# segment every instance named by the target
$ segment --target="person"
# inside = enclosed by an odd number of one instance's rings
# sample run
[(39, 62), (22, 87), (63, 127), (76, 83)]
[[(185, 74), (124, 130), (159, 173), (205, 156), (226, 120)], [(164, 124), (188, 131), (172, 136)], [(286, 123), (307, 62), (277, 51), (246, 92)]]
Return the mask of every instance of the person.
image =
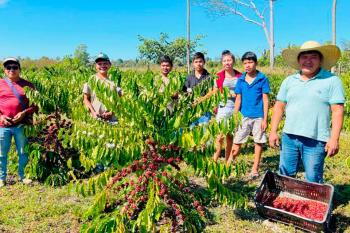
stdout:
[(168, 76), (170, 72), (171, 72), (173, 67), (173, 63), (170, 57), (166, 55), (165, 55), (160, 58), (160, 68), (161, 84), (159, 90), (160, 93), (163, 93), (165, 88), (170, 82), (170, 80)]
[(263, 144), (267, 142), (265, 131), (267, 127), (268, 115), (268, 104), (269, 102), (268, 95), (270, 91), (269, 81), (265, 74), (256, 69), (257, 63), (257, 57), (255, 53), (251, 52), (246, 52), (241, 58), (245, 72), (241, 76), (238, 81), (235, 88), (236, 98), (234, 114), (238, 114), (239, 109), (243, 117), (241, 123), (238, 127), (234, 139), (234, 143), (229, 160), (227, 161), (227, 165), (229, 165), (233, 159), (237, 157), (240, 151), (242, 144), (246, 142), (249, 135), (252, 134), (254, 141), (254, 163), (249, 177), (252, 179), (259, 177), (259, 166), (263, 148)]
[[(90, 87), (88, 83), (85, 83), (83, 87), (84, 103), (90, 112), (93, 118), (99, 119), (111, 124), (117, 124), (117, 118), (113, 112), (107, 110), (103, 103), (97, 98), (96, 94)], [(121, 88), (116, 85), (108, 76), (108, 72), (111, 67), (111, 63), (109, 57), (103, 53), (99, 53), (95, 60), (95, 64), (96, 74), (91, 77), (92, 79), (96, 79), (107, 85), (112, 89), (118, 92), (119, 96), (122, 96), (123, 93)]]
[[(190, 94), (193, 93), (193, 89), (201, 84), (205, 81), (209, 81), (210, 79), (210, 75), (208, 71), (204, 68), (205, 64), (205, 59), (204, 54), (200, 52), (196, 52), (193, 56), (192, 61), (193, 70), (186, 78), (185, 84), (183, 89), (186, 93)], [(197, 125), (203, 124), (207, 124), (210, 120), (211, 118), (211, 114), (210, 112), (206, 112), (206, 113), (190, 125), (190, 129)], [(201, 93), (204, 97), (206, 90), (203, 90), (203, 93)]]
[(295, 176), (297, 172), (300, 159), (304, 165), (306, 181), (321, 183), (323, 182), (324, 165), (325, 156), (334, 156), (339, 151), (339, 140), (344, 114), (344, 105), (345, 99), (343, 86), (340, 78), (328, 71), (331, 67), (335, 65), (340, 55), (340, 51), (338, 47), (334, 45), (321, 45), (315, 41), (308, 41), (302, 44), (300, 48), (292, 48), (286, 49), (282, 52), (282, 56), (286, 63), (293, 68), (298, 70), (298, 72), (286, 78), (281, 84), (273, 111), (269, 141), (271, 147), (276, 148), (279, 144), (279, 139), (277, 131), (283, 115), (285, 114), (285, 121), (282, 135), (280, 153), (279, 173), (288, 176)]
[(28, 87), (34, 90), (34, 87), (32, 83), (20, 77), (21, 68), (19, 59), (12, 57), (4, 59), (3, 63), (5, 76), (0, 81), (0, 187), (6, 185), (7, 167), (7, 156), (10, 149), (12, 138), (13, 136), (16, 146), (17, 152), (19, 157), (18, 161), (19, 165), (18, 167), (19, 181), (25, 184), (29, 184), (33, 181), (27, 178), (26, 179), (24, 172), (28, 159), (28, 155), (25, 149), (27, 143), (27, 139), (24, 133), (24, 123), (25, 118), (38, 111), (38, 107), (33, 104), (29, 106), (29, 100), (26, 96), (23, 88)]
[[(241, 75), (241, 73), (233, 68), (233, 64), (235, 63), (235, 58), (233, 54), (228, 50), (224, 50), (221, 56), (221, 60), (223, 67), (223, 69), (217, 73), (218, 78), (216, 79), (215, 86), (215, 91), (223, 91), (223, 87), (227, 87), (230, 92), (226, 104), (222, 100), (219, 104), (218, 109), (217, 107), (216, 121), (219, 122), (223, 120), (225, 121), (233, 115), (234, 107), (235, 96), (234, 89), (236, 85), (238, 79)], [(216, 151), (213, 156), (213, 160), (215, 161), (219, 158), (221, 151), (222, 143), (223, 145), (224, 136), (221, 134), (217, 136), (215, 147), (216, 147)], [(233, 140), (233, 134), (226, 134), (226, 141), (225, 160), (228, 160), (231, 152)]]
[[(169, 73), (172, 71), (173, 67), (173, 62), (171, 58), (167, 55), (163, 55), (160, 59), (159, 61), (160, 65), (160, 76), (156, 76), (155, 78), (156, 86), (159, 87), (159, 92), (162, 96), (164, 93), (166, 88), (170, 83)], [(173, 114), (175, 105), (177, 104), (179, 92), (175, 91), (171, 96), (171, 100), (167, 103), (167, 107), (166, 107), (168, 111), (164, 116), (166, 116), (168, 112), (170, 115)]]

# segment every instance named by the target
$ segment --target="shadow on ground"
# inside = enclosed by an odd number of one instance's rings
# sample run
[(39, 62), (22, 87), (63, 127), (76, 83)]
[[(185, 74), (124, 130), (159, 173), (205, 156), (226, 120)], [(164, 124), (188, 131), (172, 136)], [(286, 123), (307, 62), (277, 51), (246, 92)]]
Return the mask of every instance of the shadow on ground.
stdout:
[[(341, 185), (335, 185), (334, 188), (335, 192), (334, 193), (333, 205), (334, 205), (333, 209), (337, 209), (337, 207), (344, 205), (348, 205), (350, 201), (350, 184), (345, 184)], [(350, 217), (344, 215), (340, 213), (336, 213), (332, 215), (331, 226), (331, 232), (342, 233), (350, 229)]]
[(335, 185), (334, 188), (335, 192), (334, 193), (334, 206), (335, 208), (340, 205), (347, 204), (350, 202), (350, 184), (343, 184), (341, 185)]
[(335, 214), (333, 215), (332, 215), (329, 232), (336, 233), (342, 233), (350, 229), (350, 217), (345, 216), (341, 214)]

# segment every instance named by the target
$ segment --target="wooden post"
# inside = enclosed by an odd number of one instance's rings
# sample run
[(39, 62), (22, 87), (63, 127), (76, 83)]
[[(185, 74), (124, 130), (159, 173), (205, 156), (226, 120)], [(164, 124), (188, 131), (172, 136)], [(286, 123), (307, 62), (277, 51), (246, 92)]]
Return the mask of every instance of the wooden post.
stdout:
[(269, 43), (270, 51), (270, 69), (272, 70), (274, 67), (274, 50), (275, 46), (274, 37), (274, 21), (273, 4), (274, 0), (270, 0), (269, 2), (270, 8), (270, 39)]
[(190, 72), (190, 0), (187, 0), (187, 71), (189, 75)]
[[(333, 0), (332, 15), (332, 44), (335, 45), (336, 45), (336, 2), (338, 1), (334, 0)], [(334, 73), (336, 69), (336, 68), (334, 65), (331, 69), (331, 72)]]

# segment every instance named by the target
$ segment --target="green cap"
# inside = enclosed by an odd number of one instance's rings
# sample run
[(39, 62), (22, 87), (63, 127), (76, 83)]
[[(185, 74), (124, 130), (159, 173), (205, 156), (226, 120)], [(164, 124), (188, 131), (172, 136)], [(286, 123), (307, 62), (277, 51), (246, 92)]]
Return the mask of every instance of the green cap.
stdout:
[(101, 60), (108, 61), (110, 61), (109, 57), (104, 53), (100, 52), (95, 59), (95, 63), (96, 63)]

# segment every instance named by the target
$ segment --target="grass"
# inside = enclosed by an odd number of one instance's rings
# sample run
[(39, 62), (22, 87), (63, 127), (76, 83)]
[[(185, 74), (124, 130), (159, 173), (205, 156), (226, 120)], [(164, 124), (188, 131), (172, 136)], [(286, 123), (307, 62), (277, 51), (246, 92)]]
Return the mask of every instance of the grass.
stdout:
[[(277, 223), (273, 223), (262, 218), (258, 215), (253, 202), (253, 197), (255, 190), (260, 183), (261, 179), (250, 182), (246, 182), (242, 180), (233, 180), (229, 182), (235, 184), (232, 189), (237, 190), (241, 189), (241, 192), (248, 194), (249, 198), (248, 208), (245, 210), (232, 210), (232, 208), (219, 206), (210, 209), (217, 219), (215, 223), (206, 227), (205, 232), (217, 233), (220, 232), (252, 232), (256, 233), (275, 232), (302, 232), (293, 227)], [(341, 149), (339, 154), (332, 158), (326, 158), (325, 173), (325, 183), (329, 183), (333, 185), (335, 189), (333, 204), (334, 204), (333, 211), (334, 220), (333, 225), (333, 232), (346, 232), (350, 233), (350, 168), (345, 165), (345, 160), (350, 154), (350, 135), (342, 135), (340, 147)], [(275, 171), (278, 169), (279, 157), (278, 151), (268, 149), (264, 154), (262, 159), (260, 171), (262, 172), (268, 169)], [(246, 154), (240, 156), (238, 159), (245, 160), (251, 168), (253, 159), (252, 145), (245, 149)], [(303, 179), (304, 173), (300, 171), (296, 177)]]
[(68, 194), (66, 187), (60, 188), (53, 188), (41, 185), (42, 184), (34, 184), (30, 186), (19, 184), (14, 184), (1, 189), (0, 194), (0, 232), (70, 232), (78, 232), (81, 224), (82, 214), (88, 207), (92, 198), (88, 199), (80, 198), (74, 195)]
[[(12, 181), (12, 184), (0, 189), (0, 232), (12, 233), (13, 232), (53, 232), (57, 233), (78, 232), (80, 227), (84, 221), (83, 214), (91, 204), (93, 200), (93, 197), (85, 198), (76, 196), (74, 193), (68, 193), (67, 187), (55, 188), (50, 187), (37, 183), (27, 186)], [(227, 181), (226, 185), (234, 191), (238, 191), (243, 192), (249, 196), (248, 208), (244, 210), (239, 209), (235, 210), (231, 207), (225, 206), (213, 206), (209, 208), (212, 214), (213, 218), (205, 229), (205, 232), (211, 233), (232, 232), (252, 232), (256, 233), (277, 232), (301, 232), (293, 227), (271, 222), (263, 219), (257, 213), (252, 200), (256, 188), (261, 180), (249, 181), (243, 178), (240, 179), (234, 178)], [(335, 217), (335, 232), (350, 232), (350, 169), (345, 165), (345, 160), (350, 154), (350, 135), (343, 135), (341, 141), (341, 152), (333, 158), (326, 158), (325, 175), (325, 182), (334, 185), (335, 189), (333, 214)], [(266, 169), (277, 170), (278, 166), (278, 151), (267, 149), (264, 153), (260, 170), (262, 174)], [(253, 156), (251, 145), (248, 145), (238, 159), (247, 161), (248, 167), (252, 166)], [(193, 177), (192, 180), (202, 186), (206, 184), (203, 178)], [(191, 174), (191, 169), (187, 167), (183, 170)], [(299, 173), (298, 177), (303, 179), (303, 173)]]

